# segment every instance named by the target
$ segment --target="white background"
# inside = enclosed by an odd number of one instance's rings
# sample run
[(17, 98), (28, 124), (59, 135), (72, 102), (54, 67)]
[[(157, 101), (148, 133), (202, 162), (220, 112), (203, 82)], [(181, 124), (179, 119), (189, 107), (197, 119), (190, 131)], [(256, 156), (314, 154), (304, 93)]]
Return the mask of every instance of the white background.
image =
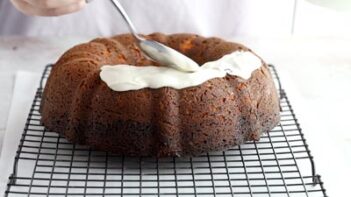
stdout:
[[(157, 31), (168, 33), (181, 32), (191, 32), (209, 36), (218, 36), (228, 38), (235, 36), (244, 36), (265, 37), (299, 35), (343, 37), (351, 36), (351, 11), (338, 11), (314, 5), (304, 0), (185, 0), (120, 0), (140, 32), (145, 33), (151, 33)], [(91, 36), (106, 36), (126, 32), (127, 28), (121, 17), (108, 0), (95, 0), (78, 13), (57, 17), (28, 17), (18, 13), (8, 1), (0, 0), (0, 35), (14, 35), (47, 36), (51, 35), (74, 36), (86, 35)], [(344, 1), (351, 10), (351, 2), (347, 0), (333, 0), (332, 2)], [(324, 0), (309, 0), (314, 2)]]

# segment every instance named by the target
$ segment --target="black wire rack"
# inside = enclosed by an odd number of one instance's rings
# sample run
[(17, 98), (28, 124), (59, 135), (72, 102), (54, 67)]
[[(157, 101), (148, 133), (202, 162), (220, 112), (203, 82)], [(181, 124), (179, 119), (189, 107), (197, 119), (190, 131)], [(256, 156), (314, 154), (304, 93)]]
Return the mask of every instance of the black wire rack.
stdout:
[(225, 151), (212, 152), (196, 157), (168, 158), (130, 157), (117, 156), (107, 152), (95, 151), (86, 146), (71, 144), (57, 134), (46, 130), (41, 124), (39, 109), (43, 87), (51, 69), (51, 64), (45, 68), (39, 87), (35, 96), (15, 158), (13, 172), (9, 179), (5, 196), (246, 196), (308, 196), (327, 196), (320, 177), (316, 174), (313, 159), (301, 129), (285, 92), (281, 87), (279, 77), (274, 67), (270, 66), (272, 74), (279, 90), (281, 110), (281, 123), (270, 132), (262, 136), (260, 140), (256, 142), (252, 141)]

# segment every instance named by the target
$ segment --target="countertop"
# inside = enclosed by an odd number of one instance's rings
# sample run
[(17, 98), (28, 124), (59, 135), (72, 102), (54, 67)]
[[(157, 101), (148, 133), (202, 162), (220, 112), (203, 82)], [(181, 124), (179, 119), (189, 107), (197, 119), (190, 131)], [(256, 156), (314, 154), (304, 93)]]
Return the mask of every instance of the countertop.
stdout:
[[(351, 38), (301, 37), (288, 37), (257, 39), (257, 38), (240, 37), (233, 40), (243, 43), (251, 48), (268, 62), (275, 65), (282, 79), (283, 85), (295, 111), (315, 160), (317, 173), (321, 175), (329, 196), (345, 196), (349, 180), (345, 179), (351, 175), (351, 122), (349, 113), (351, 109)], [(15, 75), (18, 70), (23, 70), (41, 73), (46, 64), (55, 62), (60, 55), (69, 48), (74, 45), (91, 39), (83, 37), (65, 37), (59, 38), (55, 37), (39, 38), (13, 37), (0, 37), (0, 86), (1, 90), (0, 95), (0, 146), (6, 126), (13, 90)]]

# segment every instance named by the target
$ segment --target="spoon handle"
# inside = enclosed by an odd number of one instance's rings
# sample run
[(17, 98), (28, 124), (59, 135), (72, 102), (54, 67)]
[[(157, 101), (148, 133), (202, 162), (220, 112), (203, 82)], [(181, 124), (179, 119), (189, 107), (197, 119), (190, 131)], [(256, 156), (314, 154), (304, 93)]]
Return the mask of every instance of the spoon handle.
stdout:
[(113, 4), (117, 9), (119, 11), (123, 18), (126, 22), (128, 25), (128, 26), (134, 37), (140, 41), (146, 40), (138, 35), (136, 30), (134, 26), (126, 12), (118, 0), (111, 0)]

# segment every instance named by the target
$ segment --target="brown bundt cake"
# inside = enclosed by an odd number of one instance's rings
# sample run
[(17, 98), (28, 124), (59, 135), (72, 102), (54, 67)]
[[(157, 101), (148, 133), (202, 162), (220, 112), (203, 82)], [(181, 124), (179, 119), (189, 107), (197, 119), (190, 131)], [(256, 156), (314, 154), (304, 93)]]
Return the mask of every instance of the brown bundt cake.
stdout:
[[(223, 150), (250, 140), (259, 140), (261, 133), (270, 131), (279, 121), (279, 99), (270, 73), (266, 64), (262, 60), (262, 66), (254, 71), (249, 79), (228, 75), (222, 78), (215, 78), (195, 87), (176, 89), (168, 87), (155, 89), (147, 88), (138, 90), (118, 92), (110, 89), (99, 77), (100, 67), (104, 65), (127, 64), (140, 66), (151, 65), (159, 66), (144, 56), (132, 36), (128, 34), (108, 38), (100, 38), (87, 43), (76, 46), (66, 52), (53, 67), (42, 96), (41, 111), (43, 125), (50, 131), (56, 132), (63, 136), (70, 142), (88, 145), (95, 149), (108, 151), (122, 155), (137, 156), (156, 156), (161, 157), (172, 156), (194, 155), (214, 150)], [(216, 60), (234, 51), (251, 51), (243, 45), (224, 41), (218, 38), (206, 38), (191, 34), (181, 34), (167, 35), (156, 33), (145, 36), (162, 43), (186, 55), (201, 65), (206, 62)]]

